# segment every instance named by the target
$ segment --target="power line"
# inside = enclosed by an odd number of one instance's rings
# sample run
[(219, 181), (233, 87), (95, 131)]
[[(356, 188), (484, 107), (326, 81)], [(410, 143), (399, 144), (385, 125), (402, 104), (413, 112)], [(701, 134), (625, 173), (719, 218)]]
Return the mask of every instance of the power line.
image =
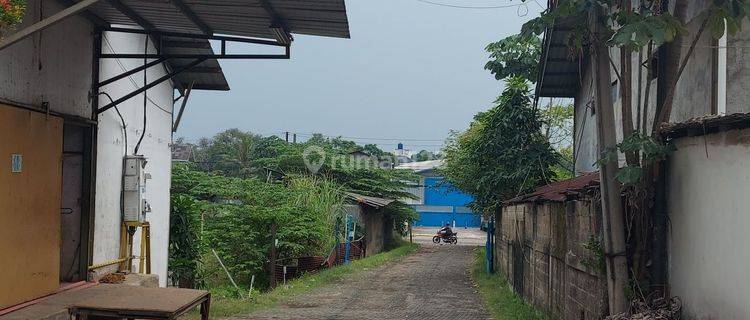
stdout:
[(447, 7), (453, 8), (466, 9), (494, 9), (509, 8), (514, 7), (525, 6), (526, 4), (522, 2), (522, 3), (508, 5), (488, 6), (465, 6), (449, 4), (442, 3), (425, 0), (416, 0), (416, 1), (432, 5)]

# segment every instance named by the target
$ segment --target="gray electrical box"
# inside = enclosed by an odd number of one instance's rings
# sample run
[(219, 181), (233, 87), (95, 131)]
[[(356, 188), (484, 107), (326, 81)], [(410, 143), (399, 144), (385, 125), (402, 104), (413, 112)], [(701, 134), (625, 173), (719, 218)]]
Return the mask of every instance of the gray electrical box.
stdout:
[(144, 222), (146, 213), (150, 211), (150, 207), (145, 197), (146, 189), (146, 181), (150, 175), (144, 172), (146, 164), (146, 158), (142, 156), (126, 156), (123, 161), (124, 169), (123, 186), (124, 222)]

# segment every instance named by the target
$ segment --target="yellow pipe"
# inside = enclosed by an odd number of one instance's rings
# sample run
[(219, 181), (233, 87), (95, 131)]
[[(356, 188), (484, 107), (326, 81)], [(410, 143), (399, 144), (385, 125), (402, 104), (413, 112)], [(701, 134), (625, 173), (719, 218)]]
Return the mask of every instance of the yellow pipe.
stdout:
[(108, 266), (121, 263), (131, 259), (126, 257), (127, 258), (122, 258), (101, 263), (92, 265), (88, 267), (88, 270), (92, 270), (97, 269)]

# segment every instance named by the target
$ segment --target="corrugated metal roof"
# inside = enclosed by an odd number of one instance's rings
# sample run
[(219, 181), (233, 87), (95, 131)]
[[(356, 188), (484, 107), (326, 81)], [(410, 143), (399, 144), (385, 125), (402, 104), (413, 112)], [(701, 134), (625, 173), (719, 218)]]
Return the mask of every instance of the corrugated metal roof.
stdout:
[(348, 198), (355, 201), (359, 204), (363, 204), (375, 208), (379, 208), (384, 207), (396, 201), (397, 200), (376, 197), (368, 196), (363, 195), (349, 192), (346, 193)]
[[(173, 77), (173, 81), (183, 88), (187, 88), (192, 81), (194, 90), (221, 90), (225, 91), (230, 89), (229, 85), (224, 75), (219, 63), (216, 59), (208, 59), (202, 63)], [(162, 43), (162, 49), (164, 54), (213, 54), (213, 50), (208, 40), (164, 37)], [(176, 69), (186, 65), (193, 61), (193, 59), (169, 59), (168, 63), (172, 69)]]
[[(164, 32), (175, 32), (193, 34), (210, 34), (257, 38), (276, 39), (271, 27), (278, 26), (293, 34), (298, 34), (345, 38), (350, 38), (348, 22), (344, 0), (159, 0), (106, 0), (98, 3), (90, 8), (87, 13), (112, 25), (137, 27)], [(190, 70), (177, 75), (173, 80), (185, 89), (192, 81), (196, 90), (229, 90), (229, 86), (217, 60), (209, 59)], [(213, 54), (213, 50), (207, 40), (164, 37), (164, 54)], [(173, 70), (190, 62), (184, 59), (172, 59), (168, 63)], [(177, 45), (169, 46), (170, 43), (192, 42), (192, 45), (183, 46)]]
[(547, 29), (545, 33), (540, 69), (539, 80), (536, 91), (538, 97), (555, 97), (574, 98), (580, 87), (580, 66), (584, 64), (583, 58), (587, 55), (577, 52), (571, 53), (566, 43), (572, 24), (573, 26), (572, 18), (566, 18), (556, 22), (554, 27)]
[(707, 115), (700, 117), (689, 119), (683, 122), (677, 123), (663, 123), (659, 128), (661, 136), (668, 139), (674, 139), (684, 137), (706, 135), (724, 131), (750, 128), (750, 113), (735, 113), (726, 115)]
[(395, 167), (397, 169), (407, 169), (412, 170), (417, 173), (425, 172), (428, 171), (433, 170), (440, 167), (444, 164), (444, 160), (427, 160), (429, 161), (424, 161), (407, 163), (401, 164)]
[(549, 184), (538, 188), (532, 192), (512, 199), (507, 201), (506, 204), (515, 204), (527, 202), (538, 202), (542, 201), (555, 202), (561, 202), (567, 200), (570, 195), (579, 193), (599, 185), (599, 171), (595, 172), (590, 172), (574, 178)]
[[(187, 7), (216, 34), (274, 39), (270, 26), (280, 20), (291, 33), (298, 34), (345, 38), (350, 36), (344, 0), (181, 0)], [(100, 2), (90, 10), (95, 14), (111, 24), (139, 26), (138, 22), (133, 20), (112, 4), (119, 2), (134, 13), (153, 25), (157, 29), (163, 31), (181, 32), (203, 34), (203, 30), (180, 10), (174, 1), (132, 0), (109, 0)], [(279, 17), (273, 18), (262, 2), (269, 4)]]

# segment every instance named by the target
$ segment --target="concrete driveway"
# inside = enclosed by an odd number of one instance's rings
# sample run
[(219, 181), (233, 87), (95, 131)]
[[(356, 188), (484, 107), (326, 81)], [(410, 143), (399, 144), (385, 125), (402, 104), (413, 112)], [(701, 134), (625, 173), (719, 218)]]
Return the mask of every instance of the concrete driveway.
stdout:
[[(457, 245), (462, 246), (470, 246), (474, 247), (479, 246), (484, 246), (486, 241), (486, 233), (478, 228), (457, 228), (453, 229), (458, 235), (458, 241)], [(414, 242), (422, 244), (424, 246), (438, 246), (432, 243), (432, 238), (440, 228), (436, 227), (414, 227), (412, 230)], [(449, 244), (440, 244), (444, 246)]]
[(296, 296), (281, 302), (277, 307), (232, 319), (256, 319), (260, 320), (281, 319), (352, 319), (371, 320), (432, 319), (473, 320), (492, 319), (486, 310), (483, 302), (473, 287), (468, 271), (473, 262), (473, 248), (468, 246), (446, 245), (442, 246), (428, 245), (401, 260), (358, 273), (309, 293)]

